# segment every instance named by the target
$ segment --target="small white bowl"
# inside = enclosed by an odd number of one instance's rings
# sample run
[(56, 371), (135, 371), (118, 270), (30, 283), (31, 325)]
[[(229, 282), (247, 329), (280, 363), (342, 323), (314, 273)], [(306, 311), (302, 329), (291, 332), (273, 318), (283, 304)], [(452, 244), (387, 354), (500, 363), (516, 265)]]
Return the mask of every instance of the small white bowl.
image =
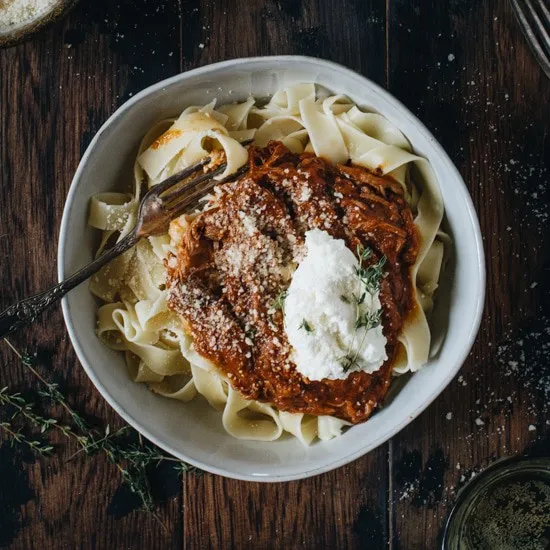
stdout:
[(485, 290), (484, 254), (478, 220), (463, 180), (447, 155), (426, 127), (398, 101), (377, 85), (353, 71), (328, 61), (298, 56), (276, 56), (233, 60), (206, 66), (176, 76), (149, 87), (128, 101), (109, 118), (92, 141), (82, 159), (72, 183), (63, 214), (58, 252), (59, 280), (63, 279), (91, 260), (97, 236), (87, 225), (88, 203), (92, 195), (112, 189), (132, 176), (132, 166), (140, 139), (156, 121), (179, 114), (189, 104), (204, 104), (216, 97), (221, 103), (242, 100), (249, 96), (265, 98), (291, 82), (316, 82), (334, 92), (345, 94), (360, 106), (381, 113), (402, 130), (411, 142), (416, 152), (430, 161), (441, 187), (449, 229), (454, 239), (452, 280), (440, 293), (444, 315), (441, 325), (446, 326), (446, 336), (437, 355), (425, 368), (411, 376), (397, 380), (384, 407), (365, 423), (352, 427), (343, 436), (327, 442), (316, 442), (307, 449), (296, 439), (288, 437), (275, 442), (239, 441), (227, 434), (222, 427), (221, 415), (199, 398), (185, 404), (154, 395), (144, 385), (131, 382), (122, 355), (103, 346), (95, 334), (97, 304), (84, 283), (63, 299), (63, 311), (69, 334), (77, 354), (89, 377), (112, 407), (130, 424), (155, 444), (177, 457), (210, 472), (237, 479), (257, 481), (286, 481), (317, 475), (351, 462), (386, 441), (417, 417), (444, 389), (459, 370), (473, 343), (480, 324)]

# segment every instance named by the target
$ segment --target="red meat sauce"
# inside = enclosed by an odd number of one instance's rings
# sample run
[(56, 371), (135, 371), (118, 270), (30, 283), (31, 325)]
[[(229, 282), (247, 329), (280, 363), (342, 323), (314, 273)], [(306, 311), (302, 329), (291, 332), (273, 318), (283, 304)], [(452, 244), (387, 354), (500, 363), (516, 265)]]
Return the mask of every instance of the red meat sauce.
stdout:
[[(404, 321), (413, 308), (413, 285), (410, 273), (418, 252), (418, 235), (401, 185), (389, 177), (381, 177), (362, 167), (337, 165), (308, 153), (295, 155), (279, 142), (272, 142), (264, 149), (249, 147), (249, 171), (238, 180), (221, 185), (209, 209), (188, 217), (175, 255), (167, 260), (169, 307), (179, 315), (187, 331), (191, 333), (196, 350), (215, 365), (245, 398), (275, 404), (280, 410), (315, 415), (331, 415), (355, 423), (364, 422), (382, 401), (390, 386), (393, 364), (400, 345), (397, 340)], [(344, 380), (310, 380), (299, 373), (291, 359), (291, 349), (284, 330), (283, 311), (277, 307), (278, 298), (289, 285), (292, 273), (305, 253), (304, 233), (316, 227), (338, 239), (343, 239), (353, 252), (358, 245), (371, 248), (373, 253), (365, 265), (378, 262), (382, 256), (387, 257), (380, 292), (383, 332), (387, 340), (387, 360), (376, 373), (353, 372)]]

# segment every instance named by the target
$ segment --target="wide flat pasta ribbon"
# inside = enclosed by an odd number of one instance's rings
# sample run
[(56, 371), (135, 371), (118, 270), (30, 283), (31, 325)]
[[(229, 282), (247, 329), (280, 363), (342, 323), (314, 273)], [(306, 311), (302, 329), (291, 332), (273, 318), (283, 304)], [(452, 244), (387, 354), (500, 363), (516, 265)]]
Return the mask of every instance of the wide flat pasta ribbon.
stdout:
[[(413, 212), (420, 237), (420, 248), (412, 275), (415, 282), (415, 305), (399, 337), (400, 347), (394, 370), (395, 374), (417, 370), (427, 361), (430, 351), (430, 330), (426, 319), (433, 307), (433, 297), (450, 248), (450, 238), (439, 229), (443, 214), (443, 203), (433, 171), (426, 160), (413, 154), (410, 144), (401, 131), (381, 115), (362, 111), (345, 96), (320, 94), (317, 98), (314, 83), (302, 83), (280, 90), (261, 108), (253, 99), (217, 107), (215, 99), (205, 106), (188, 106), (178, 118), (160, 121), (143, 138), (134, 168), (134, 182), (131, 192), (102, 193), (93, 197), (90, 205), (89, 224), (103, 231), (98, 254), (114, 240), (122, 239), (135, 225), (142, 185), (152, 186), (217, 149), (225, 152), (227, 167), (222, 177), (231, 173), (247, 162), (247, 152), (239, 142), (253, 138), (255, 146), (264, 147), (272, 140), (280, 141), (294, 153), (312, 152), (333, 162), (358, 164), (382, 175), (389, 175), (401, 184)], [(98, 309), (97, 333), (100, 340), (113, 349), (124, 352), (131, 379), (148, 385), (151, 390), (165, 397), (186, 402), (200, 394), (216, 409), (222, 412), (221, 421), (226, 431), (237, 438), (271, 441), (288, 432), (307, 446), (316, 438), (326, 440), (339, 436), (350, 423), (330, 416), (317, 417), (280, 411), (271, 404), (247, 400), (234, 390), (216, 367), (194, 350), (191, 336), (183, 332), (178, 319), (167, 307), (163, 261), (173, 248), (169, 234), (147, 239), (103, 268), (90, 282), (90, 291), (106, 303)]]

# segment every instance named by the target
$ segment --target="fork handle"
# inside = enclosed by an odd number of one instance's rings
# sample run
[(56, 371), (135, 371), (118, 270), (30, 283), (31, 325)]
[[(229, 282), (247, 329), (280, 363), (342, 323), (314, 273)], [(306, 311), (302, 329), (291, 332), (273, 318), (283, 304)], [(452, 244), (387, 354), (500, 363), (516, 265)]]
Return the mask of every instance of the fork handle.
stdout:
[(71, 290), (89, 278), (116, 257), (120, 255), (136, 244), (140, 237), (136, 231), (132, 231), (114, 246), (96, 259), (63, 281), (43, 292), (20, 301), (5, 309), (0, 315), (0, 338), (5, 337), (16, 330), (33, 321), (41, 313), (64, 296)]

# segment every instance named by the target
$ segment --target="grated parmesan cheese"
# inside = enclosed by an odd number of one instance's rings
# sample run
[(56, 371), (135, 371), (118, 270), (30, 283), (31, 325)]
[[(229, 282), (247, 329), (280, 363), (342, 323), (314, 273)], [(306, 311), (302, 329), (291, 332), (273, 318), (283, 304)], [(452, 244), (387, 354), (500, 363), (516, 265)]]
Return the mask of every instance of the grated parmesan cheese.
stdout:
[(0, 0), (0, 30), (9, 30), (13, 28), (21, 26), (31, 21), (44, 13), (56, 4), (56, 0)]

